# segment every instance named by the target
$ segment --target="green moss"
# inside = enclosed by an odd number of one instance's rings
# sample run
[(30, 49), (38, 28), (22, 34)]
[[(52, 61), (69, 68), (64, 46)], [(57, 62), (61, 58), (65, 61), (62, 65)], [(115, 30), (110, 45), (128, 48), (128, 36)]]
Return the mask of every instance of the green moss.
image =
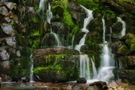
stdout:
[(135, 38), (135, 35), (132, 33), (128, 33), (127, 35), (126, 33), (125, 39), (131, 39)]
[(67, 27), (69, 30), (71, 26), (72, 28), (73, 24), (73, 23), (71, 15), (67, 9), (64, 9), (64, 18), (63, 16), (62, 22), (66, 23), (64, 24), (68, 26)]
[(117, 54), (126, 55), (129, 53), (129, 50), (127, 46), (125, 45), (123, 45), (118, 49)]
[(78, 25), (74, 25), (74, 26), (71, 33), (74, 35), (78, 32), (79, 28), (79, 26)]
[(60, 65), (52, 65), (44, 67), (39, 67), (35, 68), (33, 72), (36, 74), (40, 74), (38, 73), (48, 70), (57, 70), (62, 69)]
[(130, 51), (135, 51), (135, 43), (132, 43), (130, 47)]
[(59, 11), (54, 11), (55, 9), (58, 10), (56, 8), (58, 7), (64, 10), (60, 10), (64, 12), (61, 12), (62, 17), (61, 15), (61, 21), (65, 24), (65, 28), (66, 26), (69, 30), (73, 25), (73, 21), (70, 13), (69, 12), (67, 6), (68, 8), (68, 0), (53, 0), (52, 4), (52, 8), (54, 12), (60, 13)]

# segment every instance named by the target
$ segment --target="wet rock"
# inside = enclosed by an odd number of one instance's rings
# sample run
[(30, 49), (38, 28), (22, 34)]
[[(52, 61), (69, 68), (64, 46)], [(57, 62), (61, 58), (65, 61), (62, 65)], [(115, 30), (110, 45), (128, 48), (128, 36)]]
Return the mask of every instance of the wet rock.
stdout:
[(108, 90), (108, 88), (106, 82), (100, 81), (96, 82), (95, 82), (89, 85), (92, 89), (93, 87), (93, 90)]
[(87, 80), (84, 78), (79, 78), (77, 81), (78, 84), (83, 84), (87, 83)]
[(52, 30), (54, 30), (54, 32), (57, 31), (56, 33), (63, 33), (65, 31), (64, 24), (60, 22), (52, 22)]

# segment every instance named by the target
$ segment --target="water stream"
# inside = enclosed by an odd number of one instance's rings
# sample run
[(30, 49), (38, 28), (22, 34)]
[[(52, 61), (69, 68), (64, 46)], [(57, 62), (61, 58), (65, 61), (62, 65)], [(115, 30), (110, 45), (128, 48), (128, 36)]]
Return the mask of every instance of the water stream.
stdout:
[[(48, 8), (46, 12), (46, 20), (47, 22), (50, 26), (49, 30), (50, 28), (50, 32), (54, 37), (57, 44), (55, 47), (62, 47), (62, 44), (59, 38), (59, 35), (57, 33), (53, 32), (51, 24), (51, 19), (53, 18), (53, 14), (51, 10), (51, 6), (49, 2), (48, 3)], [(42, 40), (41, 44), (42, 43), (44, 45), (44, 43), (47, 43), (45, 42), (44, 41), (44, 40)], [(46, 39), (44, 37), (46, 36), (44, 36), (43, 39), (44, 39)], [(44, 46), (41, 46), (43, 49)], [(42, 4), (44, 4), (43, 2)], [(42, 1), (43, 0), (41, 0), (41, 1)], [(41, 4), (41, 6), (42, 6), (42, 5)]]
[(107, 82), (108, 83), (110, 79), (114, 77), (112, 70), (113, 70), (114, 66), (115, 65), (111, 63), (114, 61), (113, 58), (113, 54), (111, 52), (111, 48), (109, 47), (109, 43), (107, 42), (105, 38), (106, 29), (105, 20), (103, 16), (102, 20), (103, 28), (103, 41), (101, 55), (101, 64), (97, 75), (95, 79)]
[(30, 73), (30, 81), (28, 82), (34, 82), (33, 75), (33, 67), (34, 69), (33, 60), (33, 54), (31, 54), (30, 57), (31, 62)]
[(93, 60), (89, 58), (87, 54), (82, 54), (81, 49), (81, 48), (85, 43), (86, 37), (89, 31), (87, 28), (87, 27), (89, 23), (93, 18), (93, 16), (92, 11), (88, 9), (81, 5), (81, 6), (85, 11), (87, 15), (87, 16), (84, 20), (83, 28), (80, 30), (85, 33), (81, 39), (80, 38), (79, 44), (75, 46), (75, 49), (79, 51), (80, 53), (80, 77), (83, 77), (87, 79), (87, 80), (91, 79), (91, 77), (90, 72), (91, 74), (90, 69), (91, 65), (90, 62), (92, 62), (92, 68), (95, 75), (96, 73), (95, 63), (94, 65), (93, 63), (95, 62), (91, 61)]
[(121, 17), (117, 17), (118, 22), (122, 23), (122, 29), (121, 34), (120, 32), (121, 37), (125, 36), (126, 32), (126, 25), (125, 21), (123, 21)]

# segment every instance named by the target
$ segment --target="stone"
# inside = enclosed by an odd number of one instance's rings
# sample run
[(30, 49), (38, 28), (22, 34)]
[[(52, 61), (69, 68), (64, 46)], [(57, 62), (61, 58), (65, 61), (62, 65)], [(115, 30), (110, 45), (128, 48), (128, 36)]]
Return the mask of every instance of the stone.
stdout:
[(9, 70), (10, 68), (10, 62), (8, 61), (2, 61), (0, 64), (2, 70), (6, 72), (3, 73), (8, 72), (4, 70)]
[(0, 50), (0, 56), (2, 60), (9, 60), (10, 56), (8, 52), (4, 49)]
[(34, 66), (34, 74), (38, 76), (39, 76), (40, 80), (44, 82), (65, 82), (71, 80), (76, 80), (79, 76), (78, 71), (78, 67), (77, 63), (79, 62), (79, 52), (77, 50), (73, 50), (64, 48), (48, 48), (44, 49), (39, 49), (35, 50), (33, 54)]
[(130, 51), (126, 45), (122, 45), (119, 49), (118, 47), (117, 54), (121, 55), (125, 56), (123, 55), (127, 55), (131, 52)]
[(6, 33), (8, 35), (14, 36), (15, 34), (15, 32), (12, 26), (8, 24), (4, 23), (0, 25), (2, 26), (1, 27), (4, 33)]
[(77, 81), (78, 84), (83, 84), (87, 83), (87, 80), (84, 78), (79, 78)]
[(99, 81), (95, 82), (89, 85), (90, 87), (94, 87), (94, 90), (108, 90), (108, 87), (106, 82), (102, 81)]
[(5, 2), (6, 7), (11, 10), (14, 9), (16, 9), (16, 5), (17, 7), (16, 3), (9, 2)]
[(135, 85), (135, 70), (133, 69), (134, 70), (126, 69), (114, 69), (114, 73), (116, 77), (117, 78), (121, 79), (122, 82), (133, 84)]
[(132, 67), (133, 68), (134, 67), (135, 69), (135, 56), (127, 56), (127, 62), (128, 68)]
[(16, 47), (16, 41), (15, 37), (7, 37), (6, 39), (5, 37), (6, 42), (9, 46)]

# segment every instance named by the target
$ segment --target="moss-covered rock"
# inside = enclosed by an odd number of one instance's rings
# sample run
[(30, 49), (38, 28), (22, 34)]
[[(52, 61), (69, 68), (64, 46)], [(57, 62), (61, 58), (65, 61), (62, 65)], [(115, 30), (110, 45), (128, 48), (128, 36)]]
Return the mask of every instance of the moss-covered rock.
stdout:
[(79, 71), (78, 68), (79, 56), (79, 52), (74, 50), (72, 50), (61, 48), (48, 48), (46, 49), (39, 49), (34, 51), (34, 67), (35, 65), (34, 73), (39, 76), (42, 81), (47, 82), (52, 81), (50, 82), (65, 81), (74, 80), (78, 78), (79, 76), (78, 77), (79, 73), (78, 75)]
[(128, 33), (125, 37), (126, 41), (125, 39), (125, 42), (129, 48), (131, 52), (134, 52), (135, 50), (135, 38), (134, 34), (130, 33)]
[(115, 69), (114, 72), (115, 76), (120, 79), (124, 82), (130, 83), (131, 84), (135, 84), (135, 76), (134, 78), (135, 74), (135, 70), (128, 70), (124, 69), (126, 70), (120, 69)]
[(130, 53), (130, 52), (127, 46), (126, 45), (122, 45), (117, 51), (117, 54), (122, 55), (126, 55)]

